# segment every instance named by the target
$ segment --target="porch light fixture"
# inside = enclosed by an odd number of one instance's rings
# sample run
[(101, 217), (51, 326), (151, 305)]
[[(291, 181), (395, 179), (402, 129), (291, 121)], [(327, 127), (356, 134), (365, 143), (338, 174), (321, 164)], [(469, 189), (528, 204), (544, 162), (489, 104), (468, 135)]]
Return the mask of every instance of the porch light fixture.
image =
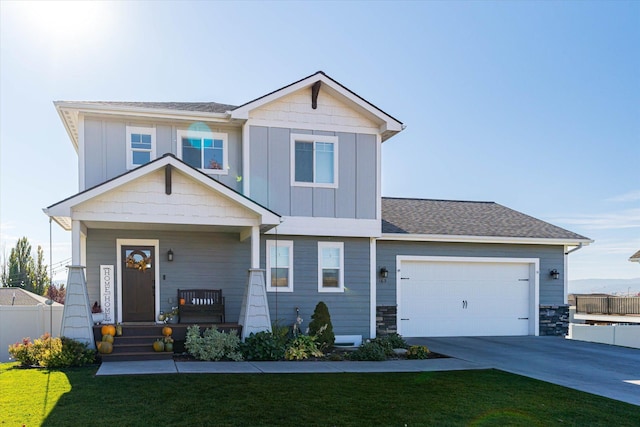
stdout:
[(553, 269), (551, 270), (550, 271), (550, 276), (555, 280), (559, 279), (560, 274), (557, 269)]
[(388, 277), (388, 269), (385, 267), (381, 267), (379, 272), (380, 278), (385, 279), (389, 278)]
[(174, 259), (174, 254), (172, 250), (173, 249), (169, 249), (167, 253), (167, 260), (168, 262), (172, 262)]

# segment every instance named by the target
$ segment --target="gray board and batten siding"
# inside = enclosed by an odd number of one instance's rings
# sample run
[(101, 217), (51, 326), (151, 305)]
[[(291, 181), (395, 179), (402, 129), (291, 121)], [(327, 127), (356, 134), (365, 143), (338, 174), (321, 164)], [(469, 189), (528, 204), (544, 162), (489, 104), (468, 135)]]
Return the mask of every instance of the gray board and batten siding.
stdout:
[(539, 258), (539, 292), (541, 305), (564, 305), (564, 280), (553, 280), (548, 273), (551, 269), (557, 269), (562, 279), (565, 275), (564, 268), (564, 247), (559, 245), (528, 245), (506, 244), (458, 243), (436, 242), (415, 242), (377, 241), (377, 271), (383, 266), (389, 270), (387, 281), (378, 281), (376, 297), (378, 306), (396, 306), (396, 275), (397, 271), (396, 256), (435, 256), (458, 257), (486, 257), (509, 258)]
[[(146, 127), (156, 127), (156, 159), (167, 153), (171, 153), (177, 157), (177, 130), (188, 129), (188, 125), (175, 123), (132, 122), (128, 121), (95, 117), (85, 117), (84, 122), (84, 162), (85, 184), (83, 190), (100, 184), (108, 180), (127, 172), (127, 151), (126, 130), (127, 126)], [(242, 181), (237, 178), (242, 176), (242, 170), (241, 129), (232, 127), (225, 127), (204, 123), (213, 132), (227, 133), (228, 137), (228, 167), (227, 174), (210, 174), (210, 176), (237, 191), (242, 191)], [(203, 125), (199, 122), (199, 129)]]
[[(196, 288), (222, 289), (226, 300), (226, 317), (228, 322), (236, 322), (239, 316), (250, 265), (251, 246), (248, 239), (241, 242), (237, 233), (143, 230), (88, 229), (87, 241), (86, 277), (90, 302), (99, 301), (99, 265), (114, 265), (116, 281), (120, 267), (117, 263), (117, 239), (146, 239), (159, 241), (159, 251), (156, 257), (159, 262), (159, 275), (156, 279), (156, 290), (160, 290), (160, 310), (167, 311), (176, 304), (177, 289)], [(302, 327), (303, 332), (307, 328), (316, 305), (320, 301), (324, 301), (330, 309), (335, 333), (341, 335), (356, 335), (369, 336), (370, 302), (369, 239), (355, 238), (338, 239), (344, 243), (344, 269), (345, 291), (340, 293), (318, 293), (318, 241), (336, 241), (336, 239), (292, 236), (277, 236), (281, 240), (293, 240), (294, 256), (294, 293), (284, 293), (267, 292), (272, 321), (289, 326), (296, 320), (296, 306), (304, 320)], [(275, 240), (275, 236), (262, 235), (261, 240), (261, 267), (265, 268), (266, 240)], [(174, 262), (166, 261), (166, 253), (170, 248), (174, 254)]]
[[(369, 239), (359, 238), (331, 238), (296, 236), (277, 236), (278, 240), (286, 240), (293, 241), (293, 292), (267, 292), (272, 321), (282, 325), (291, 326), (296, 318), (296, 307), (298, 307), (303, 321), (301, 328), (304, 333), (307, 328), (316, 305), (320, 301), (325, 302), (330, 312), (334, 333), (338, 335), (360, 335), (368, 338), (370, 334), (370, 248)], [(344, 242), (344, 292), (318, 292), (318, 242)], [(265, 236), (262, 236), (261, 265), (265, 266), (266, 252)], [(266, 240), (275, 240), (276, 236), (270, 235)]]
[[(341, 218), (372, 219), (376, 218), (377, 178), (377, 142), (375, 135), (340, 132), (327, 132), (273, 127), (250, 126), (250, 193), (253, 200), (284, 216), (330, 217)], [(291, 186), (291, 134), (308, 134), (338, 136), (338, 188)]]

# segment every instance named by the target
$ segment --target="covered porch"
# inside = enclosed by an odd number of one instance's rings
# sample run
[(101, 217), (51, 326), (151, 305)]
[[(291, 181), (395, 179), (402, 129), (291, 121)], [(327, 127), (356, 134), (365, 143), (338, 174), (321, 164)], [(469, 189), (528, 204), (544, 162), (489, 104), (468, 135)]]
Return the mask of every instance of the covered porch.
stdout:
[[(70, 274), (67, 288), (77, 285), (83, 293), (75, 309), (66, 308), (62, 326), (85, 322), (78, 319), (77, 312), (86, 312), (90, 322), (90, 308), (97, 300), (102, 307), (106, 322), (159, 322), (160, 312), (168, 312), (179, 305), (177, 289), (221, 289), (226, 300), (226, 321), (239, 323), (247, 334), (270, 328), (269, 312), (264, 287), (264, 273), (260, 268), (261, 251), (260, 234), (280, 224), (280, 216), (170, 155), (165, 155), (159, 159), (48, 207), (44, 212), (65, 229), (71, 231), (73, 266), (86, 267), (86, 274)], [(249, 297), (260, 301), (248, 302)]]

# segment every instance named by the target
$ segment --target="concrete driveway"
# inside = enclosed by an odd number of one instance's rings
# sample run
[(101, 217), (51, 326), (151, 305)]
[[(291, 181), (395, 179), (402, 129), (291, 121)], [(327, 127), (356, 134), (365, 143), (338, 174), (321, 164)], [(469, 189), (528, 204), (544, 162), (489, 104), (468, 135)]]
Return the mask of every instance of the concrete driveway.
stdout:
[(523, 337), (457, 337), (435, 338), (407, 338), (408, 343), (425, 345), (432, 351), (474, 363), (533, 378), (640, 406), (640, 350), (594, 343), (569, 340), (559, 337), (543, 337), (525, 336)]

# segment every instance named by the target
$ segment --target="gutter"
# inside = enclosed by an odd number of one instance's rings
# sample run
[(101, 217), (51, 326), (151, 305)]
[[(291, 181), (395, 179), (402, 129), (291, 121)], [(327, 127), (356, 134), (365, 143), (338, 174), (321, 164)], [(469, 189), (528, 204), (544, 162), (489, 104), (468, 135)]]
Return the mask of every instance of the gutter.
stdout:
[(579, 243), (578, 246), (566, 252), (565, 251), (565, 255), (568, 255), (574, 252), (583, 248), (583, 243)]

